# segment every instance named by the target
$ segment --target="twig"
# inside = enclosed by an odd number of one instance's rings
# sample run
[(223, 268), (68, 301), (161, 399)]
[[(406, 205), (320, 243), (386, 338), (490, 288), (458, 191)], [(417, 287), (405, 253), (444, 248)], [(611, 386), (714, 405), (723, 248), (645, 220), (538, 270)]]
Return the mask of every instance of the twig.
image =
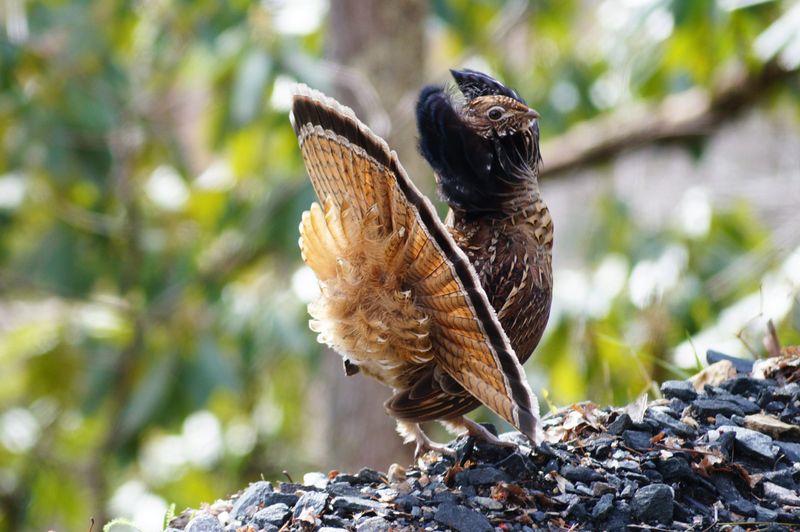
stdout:
[(800, 70), (796, 69), (788, 70), (773, 62), (765, 64), (759, 71), (732, 76), (709, 93), (698, 89), (694, 89), (668, 97), (661, 104), (639, 106), (621, 109), (609, 116), (582, 123), (566, 133), (545, 143), (542, 148), (545, 159), (542, 176), (551, 176), (581, 167), (607, 160), (629, 149), (658, 142), (687, 140), (708, 135), (720, 125), (763, 99), (772, 88), (796, 76)]
[(767, 322), (767, 334), (764, 339), (764, 345), (768, 353), (769, 357), (779, 357), (781, 354), (781, 346), (774, 323), (771, 318)]

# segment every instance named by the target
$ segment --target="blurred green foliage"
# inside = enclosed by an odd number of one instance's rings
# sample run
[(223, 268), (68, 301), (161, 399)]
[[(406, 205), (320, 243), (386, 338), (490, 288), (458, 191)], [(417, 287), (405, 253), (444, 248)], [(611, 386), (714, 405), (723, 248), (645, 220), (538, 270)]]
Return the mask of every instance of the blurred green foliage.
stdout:
[[(324, 41), (324, 6), (302, 1), (301, 12), (289, 2), (126, 0), (26, 2), (7, 0), (0, 37), (0, 525), (1, 530), (86, 530), (90, 516), (127, 514), (144, 527), (160, 523), (168, 502), (180, 508), (234, 492), (248, 480), (314, 466), (303, 420), (320, 349), (308, 329), (302, 295), (307, 286), (296, 245), (299, 216), (313, 199), (286, 114), (287, 83), (296, 79), (324, 89), (329, 85), (320, 64)], [(609, 110), (693, 87), (706, 87), (733, 66), (756, 69), (769, 60), (791, 61), (797, 33), (787, 27), (790, 1), (670, 0), (603, 2), (588, 10), (585, 2), (545, 0), (526, 2), (435, 0), (431, 3), (431, 73), (441, 80), (447, 68), (467, 59), (472, 66), (487, 66), (522, 92), (541, 112), (545, 138)], [(588, 270), (573, 273), (588, 290), (612, 286), (594, 308), (558, 303), (547, 335), (530, 370), (555, 404), (586, 399), (620, 404), (660, 379), (683, 371), (669, 355), (674, 347), (713, 325), (722, 312), (759, 290), (764, 276), (781, 270), (768, 234), (746, 205), (709, 215), (708, 229), (698, 236), (670, 228), (639, 230), (626, 205), (611, 196), (599, 199), (591, 214), (596, 232), (586, 238)], [(800, 342), (797, 295), (779, 328), (786, 342)], [(663, 271), (670, 281), (635, 291), (636, 270)], [(728, 278), (719, 274), (755, 251), (766, 257)], [(776, 97), (797, 97), (797, 86), (786, 86)]]

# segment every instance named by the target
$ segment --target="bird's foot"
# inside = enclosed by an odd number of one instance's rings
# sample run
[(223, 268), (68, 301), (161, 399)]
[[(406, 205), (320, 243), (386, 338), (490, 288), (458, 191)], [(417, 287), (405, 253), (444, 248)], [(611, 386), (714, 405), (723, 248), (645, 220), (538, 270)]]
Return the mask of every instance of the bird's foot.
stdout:
[(397, 421), (397, 431), (403, 436), (406, 443), (415, 442), (415, 451), (414, 456), (416, 461), (419, 461), (427, 452), (432, 451), (444, 456), (455, 457), (456, 452), (442, 444), (437, 443), (433, 441), (424, 433), (419, 424), (409, 422)]
[(422, 436), (416, 439), (415, 460), (418, 460), (424, 456), (427, 452), (431, 451), (445, 456), (454, 457), (456, 456), (456, 452), (444, 445), (431, 441), (426, 435), (420, 431)]
[(466, 434), (476, 439), (499, 447), (512, 448), (518, 448), (518, 444), (511, 442), (502, 440), (493, 434), (483, 426), (476, 422), (466, 417), (462, 417), (459, 422), (466, 430)]

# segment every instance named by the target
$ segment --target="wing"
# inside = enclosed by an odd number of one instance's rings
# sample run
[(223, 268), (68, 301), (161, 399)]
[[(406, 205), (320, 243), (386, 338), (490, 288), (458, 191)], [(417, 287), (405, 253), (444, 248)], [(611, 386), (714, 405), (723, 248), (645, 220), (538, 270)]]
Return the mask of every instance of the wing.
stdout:
[(318, 209), (316, 229), (309, 214), (303, 230), (313, 234), (304, 235), (303, 254), (307, 264), (324, 275), (343, 276), (347, 273), (340, 256), (349, 237), (354, 239), (352, 226), (359, 226), (370, 235), (369, 241), (401, 239), (392, 255), (392, 270), (399, 272), (402, 288), (410, 293), (413, 306), (429, 323), (428, 332), (433, 362), (468, 392), (533, 440), (537, 437), (538, 404), (529, 387), (523, 370), (467, 258), (444, 227), (431, 204), (413, 184), (387, 144), (356, 118), (352, 110), (302, 84), (296, 90), (293, 101), (291, 119), (312, 184), (332, 222), (325, 227)]

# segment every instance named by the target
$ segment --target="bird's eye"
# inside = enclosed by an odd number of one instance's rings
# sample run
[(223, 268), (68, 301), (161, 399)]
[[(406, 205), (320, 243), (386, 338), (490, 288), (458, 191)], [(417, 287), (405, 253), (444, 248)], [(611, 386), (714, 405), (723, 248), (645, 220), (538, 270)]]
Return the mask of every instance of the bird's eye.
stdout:
[(498, 120), (503, 116), (504, 112), (503, 108), (498, 106), (494, 107), (492, 107), (487, 113), (488, 118), (494, 121)]

